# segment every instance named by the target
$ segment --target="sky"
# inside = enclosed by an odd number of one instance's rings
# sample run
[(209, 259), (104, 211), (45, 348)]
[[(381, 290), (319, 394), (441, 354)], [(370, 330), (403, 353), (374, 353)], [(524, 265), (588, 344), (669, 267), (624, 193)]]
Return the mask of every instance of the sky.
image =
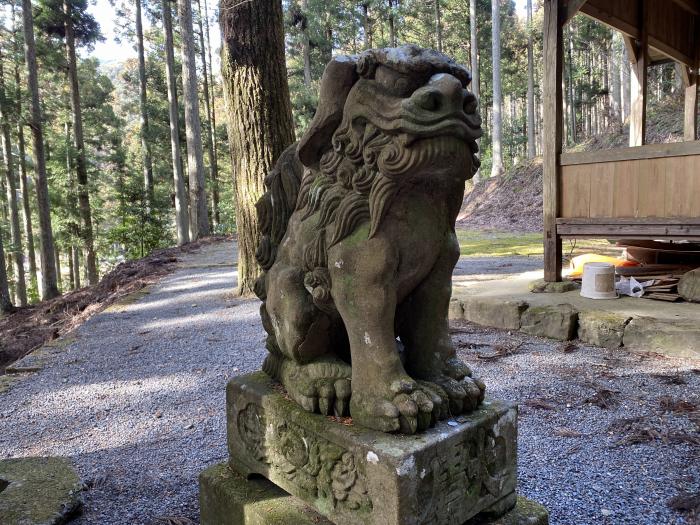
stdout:
[[(111, 63), (124, 61), (126, 59), (136, 57), (136, 52), (131, 43), (117, 43), (114, 39), (114, 8), (110, 5), (109, 0), (95, 0), (94, 4), (90, 5), (88, 10), (96, 19), (100, 25), (105, 41), (96, 45), (90, 55), (99, 59), (101, 63), (106, 65)], [(220, 45), (220, 36), (218, 23), (214, 22), (210, 27), (210, 34), (213, 58), (216, 67), (218, 67), (218, 49)], [(520, 15), (524, 16), (526, 0), (515, 0), (517, 10)], [(217, 0), (209, 0), (210, 18)], [(144, 28), (149, 26), (148, 20), (144, 18)]]
[[(130, 42), (116, 43), (115, 38), (115, 10), (110, 4), (109, 0), (95, 0), (88, 8), (89, 13), (93, 15), (99, 24), (105, 41), (95, 45), (94, 50), (88, 55), (98, 58), (102, 64), (106, 65), (117, 62), (121, 62), (129, 58), (136, 58), (136, 51), (134, 45)], [(218, 68), (218, 60), (217, 51), (220, 45), (220, 36), (218, 23), (214, 22), (210, 27), (210, 36), (212, 47), (212, 53), (215, 64)], [(208, 0), (209, 15), (212, 19), (214, 5), (218, 3), (218, 0)], [(145, 31), (151, 26), (145, 15), (143, 21)]]

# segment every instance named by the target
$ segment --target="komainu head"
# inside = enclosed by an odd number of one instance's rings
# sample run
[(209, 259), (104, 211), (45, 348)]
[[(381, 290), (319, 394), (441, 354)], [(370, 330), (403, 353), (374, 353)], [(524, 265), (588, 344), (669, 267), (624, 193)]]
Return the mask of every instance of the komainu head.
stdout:
[(438, 52), (410, 45), (397, 48), (369, 50), (358, 56), (334, 58), (327, 66), (322, 79), (319, 106), (313, 121), (297, 147), (299, 158), (308, 171), (302, 182), (297, 207), (308, 217), (320, 212), (320, 230), (327, 225), (333, 229), (330, 241), (320, 234), (308, 252), (307, 269), (325, 265), (321, 256), (329, 246), (345, 238), (363, 221), (370, 220), (370, 238), (376, 233), (393, 198), (404, 184), (424, 184), (434, 188), (454, 186), (454, 182), (470, 179), (479, 167), (477, 140), (482, 133), (476, 98), (467, 88), (471, 80), (470, 73), (453, 60)]

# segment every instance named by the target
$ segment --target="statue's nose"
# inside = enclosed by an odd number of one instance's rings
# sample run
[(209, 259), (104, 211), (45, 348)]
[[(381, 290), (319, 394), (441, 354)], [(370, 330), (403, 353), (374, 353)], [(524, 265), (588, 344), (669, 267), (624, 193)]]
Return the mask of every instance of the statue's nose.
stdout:
[(467, 92), (463, 87), (459, 79), (449, 74), (443, 73), (434, 75), (425, 86), (417, 90), (411, 97), (417, 105), (423, 109), (430, 111), (453, 112), (463, 108)]

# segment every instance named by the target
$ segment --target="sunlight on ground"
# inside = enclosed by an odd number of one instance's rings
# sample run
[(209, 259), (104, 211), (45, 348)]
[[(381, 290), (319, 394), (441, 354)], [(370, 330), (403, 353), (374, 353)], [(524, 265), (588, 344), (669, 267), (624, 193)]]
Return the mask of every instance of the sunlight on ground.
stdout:
[[(543, 249), (542, 234), (538, 232), (529, 233), (506, 232), (494, 230), (456, 230), (460, 246), (460, 252), (462, 256), (478, 256), (482, 257), (495, 256), (543, 256)], [(582, 240), (563, 240), (563, 254), (568, 257), (590, 252), (611, 255), (618, 255), (622, 249), (616, 247), (605, 240), (590, 239)]]

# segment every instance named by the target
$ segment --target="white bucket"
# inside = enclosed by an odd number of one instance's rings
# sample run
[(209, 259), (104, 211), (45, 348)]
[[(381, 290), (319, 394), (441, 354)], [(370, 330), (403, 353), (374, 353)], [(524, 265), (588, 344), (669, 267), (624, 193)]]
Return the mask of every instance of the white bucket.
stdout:
[(617, 294), (615, 290), (615, 268), (613, 264), (600, 262), (585, 263), (583, 268), (582, 287), (580, 294), (583, 297), (594, 299), (612, 299), (617, 298)]

